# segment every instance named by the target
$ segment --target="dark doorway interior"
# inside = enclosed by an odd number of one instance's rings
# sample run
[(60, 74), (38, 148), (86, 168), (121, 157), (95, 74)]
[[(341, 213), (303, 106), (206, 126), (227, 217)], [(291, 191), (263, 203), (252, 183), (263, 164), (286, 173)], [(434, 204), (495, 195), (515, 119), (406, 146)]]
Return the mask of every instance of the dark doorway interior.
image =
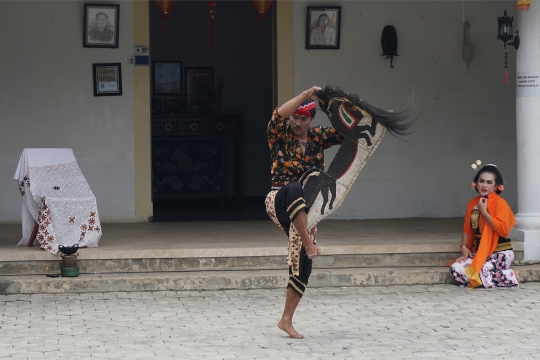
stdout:
[(240, 220), (268, 219), (264, 207), (264, 197), (270, 186), (269, 176), (270, 162), (266, 137), (266, 125), (273, 109), (272, 90), (272, 26), (273, 8), (268, 9), (263, 24), (264, 34), (260, 33), (261, 23), (256, 11), (248, 1), (216, 1), (214, 24), (214, 45), (211, 44), (211, 25), (209, 1), (180, 1), (175, 4), (165, 26), (160, 9), (150, 0), (150, 50), (152, 86), (152, 186), (154, 212), (153, 221)]
[(162, 202), (154, 204), (154, 209), (153, 222), (183, 221), (227, 221), (242, 220), (246, 221), (255, 220), (270, 220), (264, 208), (264, 197), (244, 197), (240, 206), (234, 203), (231, 198), (224, 199), (223, 203), (217, 198), (197, 199), (196, 201), (185, 199), (168, 203)]

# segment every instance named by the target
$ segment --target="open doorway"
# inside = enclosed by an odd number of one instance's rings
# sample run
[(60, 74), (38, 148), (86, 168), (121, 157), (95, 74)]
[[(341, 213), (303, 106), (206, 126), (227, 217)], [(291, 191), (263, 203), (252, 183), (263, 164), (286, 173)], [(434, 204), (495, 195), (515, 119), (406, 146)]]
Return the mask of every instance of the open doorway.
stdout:
[(268, 9), (262, 22), (263, 34), (257, 12), (248, 1), (216, 1), (214, 23), (214, 45), (211, 44), (211, 23), (209, 1), (178, 1), (172, 9), (165, 26), (161, 10), (150, 0), (150, 44), (152, 112), (152, 194), (154, 221), (235, 220), (268, 219), (264, 207), (264, 198), (270, 186), (270, 162), (266, 137), (266, 125), (273, 109), (273, 8)]

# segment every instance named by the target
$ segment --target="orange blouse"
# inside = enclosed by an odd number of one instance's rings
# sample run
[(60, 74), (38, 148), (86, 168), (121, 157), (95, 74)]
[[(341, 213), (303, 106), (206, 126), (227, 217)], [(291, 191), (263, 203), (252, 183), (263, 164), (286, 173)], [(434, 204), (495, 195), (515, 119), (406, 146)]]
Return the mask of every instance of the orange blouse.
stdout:
[[(489, 225), (482, 215), (480, 215), (479, 224), (481, 235), (480, 243), (470, 266), (465, 271), (471, 280), (469, 287), (475, 287), (482, 284), (479, 274), (488, 257), (494, 252), (498, 244), (499, 236), (507, 238), (511, 230), (517, 222), (512, 211), (506, 201), (495, 192), (488, 196), (487, 203), (487, 211), (491, 216), (494, 229)], [(477, 205), (481, 197), (477, 196), (469, 201), (464, 221), (464, 232), (468, 234), (468, 242), (467, 246), (470, 251), (474, 251), (474, 231), (471, 225), (471, 214), (475, 205)]]

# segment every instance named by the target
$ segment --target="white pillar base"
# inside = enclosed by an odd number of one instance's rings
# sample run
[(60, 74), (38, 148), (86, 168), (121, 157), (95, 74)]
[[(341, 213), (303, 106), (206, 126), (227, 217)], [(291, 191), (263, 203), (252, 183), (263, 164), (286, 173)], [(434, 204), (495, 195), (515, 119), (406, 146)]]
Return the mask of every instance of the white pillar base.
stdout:
[(510, 232), (510, 237), (512, 240), (523, 241), (524, 243), (524, 260), (540, 260), (540, 230), (535, 230), (515, 229), (515, 228)]
[(518, 229), (527, 230), (540, 230), (540, 214), (534, 213), (522, 213), (520, 212), (515, 215), (517, 222), (516, 226), (514, 226)]

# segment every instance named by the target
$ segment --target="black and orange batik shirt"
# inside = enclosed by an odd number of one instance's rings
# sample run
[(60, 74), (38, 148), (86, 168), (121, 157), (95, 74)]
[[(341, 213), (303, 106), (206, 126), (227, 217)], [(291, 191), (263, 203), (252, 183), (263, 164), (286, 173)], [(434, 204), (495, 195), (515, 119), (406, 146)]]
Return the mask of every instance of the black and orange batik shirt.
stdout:
[(308, 140), (305, 153), (303, 154), (300, 142), (291, 130), (287, 120), (280, 115), (277, 108), (273, 114), (268, 124), (267, 133), (272, 162), (271, 169), (272, 183), (287, 183), (293, 181), (298, 181), (301, 175), (306, 171), (312, 168), (324, 170), (324, 150), (331, 147), (342, 143), (343, 138), (333, 127), (317, 125), (308, 129)]

